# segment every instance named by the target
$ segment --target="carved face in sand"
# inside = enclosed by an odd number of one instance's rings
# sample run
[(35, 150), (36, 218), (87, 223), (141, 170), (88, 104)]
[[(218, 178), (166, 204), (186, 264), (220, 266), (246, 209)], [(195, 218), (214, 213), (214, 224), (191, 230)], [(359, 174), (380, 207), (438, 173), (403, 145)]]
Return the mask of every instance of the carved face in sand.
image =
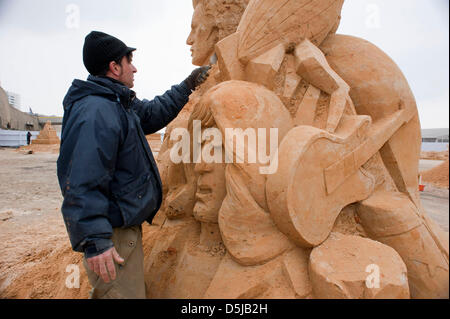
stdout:
[(226, 194), (225, 167), (226, 163), (207, 163), (203, 162), (195, 165), (195, 172), (198, 177), (196, 194), (195, 196), (196, 200), (195, 205), (193, 210), (194, 216), (197, 220), (202, 222), (217, 223), (218, 221), (218, 214)]
[(247, 5), (250, 0), (229, 0), (225, 1), (213, 0), (193, 0), (194, 11), (191, 28), (191, 32), (187, 40), (187, 44), (191, 46), (192, 56), (192, 64), (199, 66), (209, 64), (209, 59), (214, 53), (215, 44), (235, 32)]
[(214, 24), (212, 16), (205, 14), (204, 5), (200, 2), (195, 8), (192, 20), (191, 28), (191, 32), (187, 40), (187, 44), (191, 46), (192, 62), (195, 65), (200, 66), (209, 64), (209, 58), (214, 54), (214, 46), (218, 41), (218, 28)]

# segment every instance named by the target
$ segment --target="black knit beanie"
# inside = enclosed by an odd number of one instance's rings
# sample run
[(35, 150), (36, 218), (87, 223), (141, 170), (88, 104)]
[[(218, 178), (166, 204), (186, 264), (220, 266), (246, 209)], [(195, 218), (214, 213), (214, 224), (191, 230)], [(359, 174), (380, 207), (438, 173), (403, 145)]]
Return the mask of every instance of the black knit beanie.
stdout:
[(98, 75), (106, 69), (110, 62), (117, 60), (136, 50), (137, 49), (126, 46), (124, 42), (112, 36), (102, 32), (93, 31), (86, 36), (83, 51), (83, 61), (86, 68), (91, 75)]

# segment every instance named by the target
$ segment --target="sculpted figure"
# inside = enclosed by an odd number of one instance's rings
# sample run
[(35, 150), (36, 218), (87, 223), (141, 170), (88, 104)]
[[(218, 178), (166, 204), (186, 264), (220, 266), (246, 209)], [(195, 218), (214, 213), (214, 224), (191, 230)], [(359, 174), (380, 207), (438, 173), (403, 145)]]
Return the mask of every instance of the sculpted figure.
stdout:
[[(192, 215), (193, 203), (193, 197), (195, 193), (194, 165), (175, 164), (170, 159), (170, 150), (175, 143), (169, 139), (174, 128), (187, 128), (188, 119), (194, 107), (198, 102), (200, 97), (210, 88), (219, 83), (215, 76), (218, 71), (217, 65), (213, 63), (210, 73), (211, 75), (205, 83), (191, 95), (190, 100), (174, 122), (167, 127), (165, 137), (158, 157), (159, 167), (163, 181), (165, 200), (161, 213), (171, 219), (176, 219)], [(219, 41), (235, 32), (249, 0), (237, 0), (217, 1), (193, 0), (194, 12), (192, 22), (192, 29), (186, 44), (191, 45), (192, 63), (199, 66), (208, 64), (211, 58), (214, 62), (214, 46)]]
[(211, 58), (214, 54), (214, 48), (217, 42), (225, 38), (236, 31), (238, 25), (249, 0), (232, 0), (224, 1), (214, 0), (210, 1), (198, 0), (193, 0), (194, 12), (191, 27), (191, 32), (187, 40), (187, 44), (191, 46), (192, 58), (192, 64), (200, 66), (209, 64)]
[[(164, 202), (154, 221), (162, 226), (150, 255), (146, 256), (147, 288), (147, 296), (154, 298), (202, 298), (206, 290), (205, 283), (209, 283), (215, 272), (214, 267), (206, 272), (202, 266), (208, 263), (200, 261), (200, 265), (196, 266), (199, 271), (197, 275), (209, 278), (200, 280), (194, 277), (183, 276), (192, 280), (186, 286), (184, 281), (174, 284), (175, 266), (184, 265), (188, 262), (183, 262), (183, 251), (202, 243), (198, 251), (213, 257), (221, 258), (225, 251), (220, 235), (217, 221), (213, 222), (206, 212), (208, 210), (217, 216), (222, 200), (221, 196), (212, 195), (213, 199), (196, 200), (198, 175), (205, 175), (205, 179), (211, 180), (210, 176), (217, 175), (209, 173), (210, 169), (217, 166), (217, 164), (174, 163), (170, 157), (170, 152), (176, 142), (169, 139), (174, 129), (188, 129), (188, 122), (194, 107), (207, 90), (220, 82), (213, 76), (218, 73), (218, 67), (214, 62), (207, 81), (192, 94), (188, 103), (173, 122), (167, 127), (165, 137), (158, 158), (158, 165), (163, 183)], [(200, 0), (193, 0), (194, 12), (192, 24), (192, 30), (188, 38), (187, 43), (192, 46), (192, 61), (194, 65), (206, 65), (214, 55), (214, 46), (220, 40), (235, 32), (249, 0), (206, 1)], [(212, 193), (225, 192), (225, 188), (215, 185)], [(179, 268), (176, 278), (184, 279)], [(216, 265), (215, 261), (210, 262), (207, 266)], [(219, 170), (223, 176), (223, 170)], [(212, 208), (207, 208), (210, 204)]]
[[(166, 220), (148, 262), (149, 273), (159, 279), (149, 282), (157, 297), (259, 298), (448, 298), (448, 235), (427, 217), (419, 199), (417, 178), (420, 147), (420, 126), (415, 99), (403, 74), (388, 56), (369, 42), (354, 37), (335, 34), (339, 23), (343, 0), (251, 0), (235, 32), (220, 40), (214, 27), (206, 31), (199, 21), (213, 21), (204, 8), (204, 2), (197, 1), (189, 43), (193, 45), (194, 63), (205, 63), (215, 52), (218, 62), (211, 70), (212, 76), (191, 101), (192, 107), (177, 124), (193, 133), (194, 121), (201, 121), (202, 128), (217, 128), (222, 134), (222, 145), (233, 143), (226, 136), (226, 128), (278, 129), (276, 159), (277, 169), (270, 174), (261, 174), (261, 163), (250, 161), (248, 152), (242, 161), (237, 160), (238, 144), (229, 155), (235, 161), (219, 164), (169, 164), (169, 148), (174, 145), (165, 140), (167, 151), (160, 156), (161, 165), (166, 165), (167, 190), (165, 212), (172, 220)], [(214, 50), (195, 47), (195, 38), (202, 35), (210, 40), (219, 39)], [(368, 271), (381, 273), (382, 281), (372, 285), (367, 282)], [(248, 138), (240, 141), (246, 150), (252, 149)], [(203, 145), (217, 144), (208, 139)]]

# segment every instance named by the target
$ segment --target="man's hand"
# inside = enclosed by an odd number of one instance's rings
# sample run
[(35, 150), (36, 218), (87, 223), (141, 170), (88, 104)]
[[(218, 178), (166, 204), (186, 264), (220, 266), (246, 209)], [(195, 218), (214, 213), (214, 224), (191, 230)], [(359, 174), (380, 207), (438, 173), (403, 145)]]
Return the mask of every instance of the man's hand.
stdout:
[(195, 90), (196, 88), (197, 87), (205, 81), (209, 75), (208, 72), (209, 71), (211, 67), (209, 66), (202, 66), (202, 67), (195, 69), (191, 74), (185, 81), (190, 88), (191, 90)]
[(110, 281), (109, 275), (111, 276), (111, 280), (116, 280), (116, 272), (115, 268), (114, 261), (120, 264), (124, 264), (124, 259), (120, 257), (115, 248), (113, 246), (112, 248), (101, 254), (97, 256), (90, 258), (86, 259), (88, 265), (91, 270), (95, 272), (98, 276), (102, 278), (105, 283), (109, 283)]

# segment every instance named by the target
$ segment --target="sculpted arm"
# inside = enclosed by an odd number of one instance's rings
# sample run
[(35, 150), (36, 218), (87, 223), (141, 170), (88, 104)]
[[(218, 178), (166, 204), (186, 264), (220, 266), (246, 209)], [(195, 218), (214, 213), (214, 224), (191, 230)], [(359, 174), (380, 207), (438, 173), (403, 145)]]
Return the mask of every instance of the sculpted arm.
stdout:
[(328, 132), (333, 133), (336, 129), (347, 105), (354, 111), (354, 107), (351, 99), (349, 95), (350, 87), (329, 65), (323, 52), (316, 46), (306, 39), (298, 45), (295, 51), (296, 63), (296, 70), (299, 75), (321, 90), (331, 95), (330, 109), (326, 128)]

